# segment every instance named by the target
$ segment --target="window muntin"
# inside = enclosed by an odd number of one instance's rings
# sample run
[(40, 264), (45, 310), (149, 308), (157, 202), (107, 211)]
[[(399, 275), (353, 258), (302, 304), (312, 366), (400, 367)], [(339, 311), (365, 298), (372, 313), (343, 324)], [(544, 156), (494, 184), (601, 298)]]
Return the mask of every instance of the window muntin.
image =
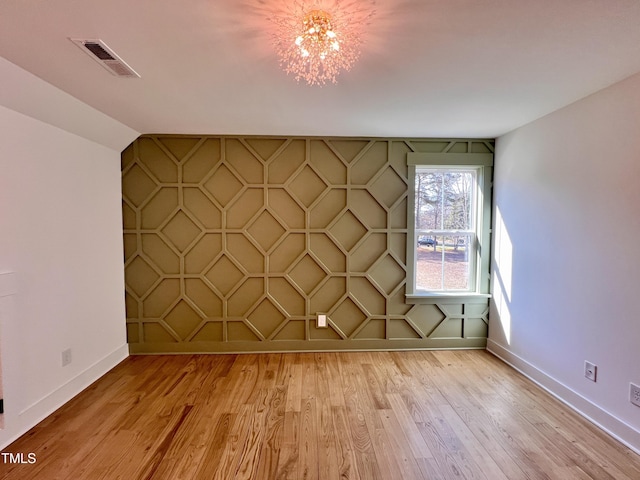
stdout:
[(413, 282), (415, 293), (460, 292), (475, 292), (476, 286), (478, 231), (478, 195), (479, 169), (468, 167), (426, 167), (422, 166), (415, 169), (414, 228), (413, 242), (415, 255), (414, 277)]

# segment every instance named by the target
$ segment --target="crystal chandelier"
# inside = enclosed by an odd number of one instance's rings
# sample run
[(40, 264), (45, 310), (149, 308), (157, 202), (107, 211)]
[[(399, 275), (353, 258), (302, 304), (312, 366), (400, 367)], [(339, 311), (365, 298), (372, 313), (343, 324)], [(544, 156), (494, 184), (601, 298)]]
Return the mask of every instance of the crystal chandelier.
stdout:
[(280, 60), (280, 65), (287, 74), (292, 74), (297, 81), (303, 80), (310, 85), (323, 85), (328, 82), (337, 83), (336, 78), (343, 70), (348, 71), (359, 57), (361, 40), (360, 35), (361, 27), (365, 25), (372, 13), (362, 15), (362, 11), (350, 12), (343, 10), (337, 2), (333, 7), (331, 13), (326, 9), (306, 9), (302, 4), (295, 4), (295, 11), (289, 15), (273, 18), (278, 30), (274, 35), (275, 48)]

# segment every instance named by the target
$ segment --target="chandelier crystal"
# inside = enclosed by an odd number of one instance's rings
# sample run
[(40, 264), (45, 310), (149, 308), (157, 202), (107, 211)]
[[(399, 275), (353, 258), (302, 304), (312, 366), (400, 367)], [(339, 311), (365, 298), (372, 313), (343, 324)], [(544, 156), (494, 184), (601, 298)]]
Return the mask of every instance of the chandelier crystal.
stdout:
[(310, 85), (323, 85), (329, 82), (337, 83), (336, 77), (343, 71), (348, 71), (359, 57), (361, 40), (360, 30), (372, 13), (361, 15), (358, 22), (358, 14), (349, 18), (349, 12), (342, 11), (340, 4), (336, 4), (331, 14), (327, 9), (307, 9), (302, 5), (296, 3), (296, 11), (286, 16), (277, 17), (273, 19), (277, 27), (277, 31), (274, 36), (275, 49), (280, 59), (280, 65), (287, 74), (292, 74), (297, 81), (303, 80)]

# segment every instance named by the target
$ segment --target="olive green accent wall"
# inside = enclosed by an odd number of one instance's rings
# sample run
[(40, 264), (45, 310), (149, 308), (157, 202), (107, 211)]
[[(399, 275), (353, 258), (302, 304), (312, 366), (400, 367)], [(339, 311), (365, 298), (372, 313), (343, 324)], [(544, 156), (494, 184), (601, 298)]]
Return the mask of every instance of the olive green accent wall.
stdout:
[[(124, 247), (128, 338), (131, 353), (355, 350), (360, 349), (477, 348), (486, 346), (488, 303), (413, 305), (405, 304), (407, 224), (407, 156), (408, 152), (492, 153), (493, 141), (402, 139), (284, 138), (148, 135), (140, 137), (122, 153)], [(316, 327), (316, 313), (328, 314), (329, 327)]]

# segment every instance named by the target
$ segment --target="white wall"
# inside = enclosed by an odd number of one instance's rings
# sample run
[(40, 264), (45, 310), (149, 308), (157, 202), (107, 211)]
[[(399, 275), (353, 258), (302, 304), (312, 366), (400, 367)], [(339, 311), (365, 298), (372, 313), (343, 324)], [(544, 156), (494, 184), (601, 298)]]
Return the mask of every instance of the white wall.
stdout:
[[(140, 134), (136, 131), (98, 111), (88, 105), (16, 66), (0, 56), (0, 105), (52, 125), (120, 152)], [(118, 82), (123, 80), (115, 77), (111, 80)]]
[[(0, 430), (0, 448), (4, 447), (110, 369), (128, 355), (125, 333), (124, 289), (121, 226), (120, 149), (106, 147), (104, 143), (115, 144), (122, 148), (135, 137), (127, 127), (115, 127), (126, 133), (115, 141), (111, 131), (109, 141), (98, 143), (52, 125), (50, 119), (44, 122), (0, 105), (0, 274), (13, 271), (13, 275), (3, 275), (0, 296), (0, 351), (2, 358), (5, 415), (5, 429)], [(41, 97), (53, 88), (14, 66), (5, 62), (0, 64), (0, 69), (25, 78), (27, 84)], [(72, 348), (72, 364), (61, 367), (61, 351)], [(94, 111), (84, 116), (90, 124), (94, 116), (105, 123), (104, 115)], [(59, 100), (66, 95), (56, 91), (56, 107), (65, 106)], [(62, 108), (58, 113), (62, 118), (66, 111)]]
[[(629, 403), (629, 381), (640, 383), (640, 213), (640, 75), (636, 75), (499, 138), (496, 149), (494, 191), (493, 294), (488, 349), (515, 366), (636, 450), (640, 452), (640, 409)], [(585, 359), (598, 365), (597, 384), (585, 379), (583, 372)]]

